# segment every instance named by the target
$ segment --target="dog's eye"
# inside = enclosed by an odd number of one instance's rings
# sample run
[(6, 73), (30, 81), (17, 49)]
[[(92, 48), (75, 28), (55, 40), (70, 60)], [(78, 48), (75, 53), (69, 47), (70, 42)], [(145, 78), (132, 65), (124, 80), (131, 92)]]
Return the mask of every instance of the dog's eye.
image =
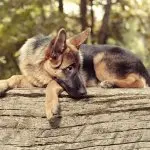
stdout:
[(73, 66), (71, 65), (65, 69), (67, 70), (65, 71), (69, 71), (73, 70)]
[(74, 72), (75, 64), (73, 64), (63, 69), (64, 72), (68, 74), (69, 73), (70, 74)]

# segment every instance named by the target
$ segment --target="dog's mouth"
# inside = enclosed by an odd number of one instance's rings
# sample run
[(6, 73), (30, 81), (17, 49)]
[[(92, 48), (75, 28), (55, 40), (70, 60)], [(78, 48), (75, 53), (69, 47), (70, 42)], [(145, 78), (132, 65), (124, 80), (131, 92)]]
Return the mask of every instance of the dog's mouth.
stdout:
[(78, 90), (80, 91), (72, 91), (74, 92), (66, 90), (65, 90), (71, 97), (75, 99), (79, 99), (83, 98), (87, 95), (87, 91), (85, 90), (86, 91), (80, 90), (82, 91)]
[(63, 86), (63, 88), (69, 95), (70, 96), (75, 99), (79, 99), (84, 98), (87, 94), (87, 93), (86, 89), (84, 85), (83, 86), (81, 82), (80, 85), (78, 81), (78, 84), (74, 83), (74, 84), (71, 83), (71, 85), (77, 85), (79, 86), (70, 86), (69, 81), (68, 80), (64, 80), (56, 78), (54, 79), (62, 88)]

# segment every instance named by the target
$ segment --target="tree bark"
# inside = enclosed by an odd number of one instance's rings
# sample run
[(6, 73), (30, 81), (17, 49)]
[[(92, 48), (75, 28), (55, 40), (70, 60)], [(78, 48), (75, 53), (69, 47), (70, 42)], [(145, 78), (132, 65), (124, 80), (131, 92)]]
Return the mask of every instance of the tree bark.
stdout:
[(88, 27), (87, 18), (87, 0), (81, 0), (80, 3), (80, 16), (81, 26), (82, 30), (86, 29), (87, 25)]
[(110, 16), (111, 6), (112, 5), (111, 0), (107, 0), (107, 4), (105, 6), (104, 12), (105, 10), (105, 12), (103, 17), (101, 26), (98, 33), (98, 43), (101, 44), (106, 44), (107, 42), (107, 41), (109, 34), (109, 20)]
[(101, 150), (105, 149), (110, 150), (138, 150), (149, 150), (150, 146), (150, 88), (142, 89), (112, 89), (90, 88), (88, 90), (88, 96), (80, 100), (74, 100), (64, 93), (60, 96), (60, 102), (62, 118), (57, 119), (52, 123), (50, 125), (45, 116), (44, 101), (45, 94), (43, 89), (15, 89), (8, 92), (4, 98), (0, 98), (0, 148), (2, 150), (51, 150), (59, 150), (57, 149), (66, 150), (76, 150), (80, 149), (85, 150)]

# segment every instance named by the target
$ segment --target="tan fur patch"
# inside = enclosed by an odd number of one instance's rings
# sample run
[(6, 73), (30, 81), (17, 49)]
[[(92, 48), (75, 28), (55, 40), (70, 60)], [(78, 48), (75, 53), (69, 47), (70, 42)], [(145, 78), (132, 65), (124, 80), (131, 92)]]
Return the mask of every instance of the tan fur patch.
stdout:
[(9, 88), (16, 88), (21, 87), (19, 88), (23, 87), (28, 88), (34, 87), (33, 86), (27, 79), (24, 75), (13, 75), (12, 77), (6, 80), (8, 84)]
[(104, 80), (111, 83), (112, 84), (118, 86), (116, 87), (125, 88), (142, 88), (147, 87), (146, 82), (144, 78), (134, 73), (130, 73), (132, 74), (128, 74), (125, 78), (120, 79), (122, 78), (115, 78)]
[(96, 64), (94, 64), (94, 68), (95, 68), (96, 75), (99, 81), (110, 80), (114, 79), (116, 77), (112, 74), (110, 74), (108, 70), (105, 62), (103, 61), (100, 62)]
[(45, 107), (46, 115), (48, 120), (52, 119), (52, 117), (58, 113), (59, 105), (58, 96), (61, 91), (63, 91), (62, 87), (56, 82), (54, 80), (50, 82), (47, 87), (45, 92), (46, 92)]
[(65, 68), (69, 66), (74, 63), (79, 64), (78, 55), (77, 57), (77, 52), (72, 51), (70, 50), (69, 52), (65, 52), (63, 56), (63, 61), (60, 67), (61, 68)]
[(132, 74), (128, 74), (126, 78), (122, 79), (116, 79), (113, 81), (115, 85), (119, 86), (117, 87), (126, 88), (142, 88), (146, 87), (146, 82), (144, 78), (134, 73), (130, 73)]
[(113, 78), (115, 77), (111, 74), (109, 72), (107, 68), (106, 64), (103, 60), (104, 56), (104, 53), (98, 53), (93, 59), (94, 63), (94, 67), (96, 75), (96, 77), (97, 77), (99, 81), (108, 80)]
[(98, 53), (95, 57), (94, 55), (93, 61), (94, 59), (94, 64), (99, 64), (102, 60), (104, 57), (104, 53)]

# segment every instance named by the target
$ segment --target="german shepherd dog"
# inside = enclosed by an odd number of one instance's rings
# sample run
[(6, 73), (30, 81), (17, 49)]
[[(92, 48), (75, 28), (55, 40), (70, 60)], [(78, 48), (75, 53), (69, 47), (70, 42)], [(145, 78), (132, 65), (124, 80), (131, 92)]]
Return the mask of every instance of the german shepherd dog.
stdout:
[(90, 45), (82, 44), (87, 38), (90, 33), (90, 29), (89, 28), (79, 34), (67, 39), (65, 29), (61, 28), (58, 32), (56, 37), (52, 38), (49, 36), (44, 36), (42, 35), (34, 37), (30, 39), (21, 47), (20, 52), (20, 68), (23, 75), (15, 75), (8, 79), (0, 81), (0, 94), (8, 90), (8, 89), (17, 88), (46, 87), (46, 95), (45, 106), (47, 119), (50, 120), (57, 116), (59, 105), (58, 96), (64, 89), (72, 98), (81, 98), (87, 94), (86, 89), (87, 86), (96, 86), (98, 85), (104, 88), (118, 87), (123, 88), (142, 88), (150, 86), (150, 77), (146, 69), (141, 61), (134, 55), (128, 51), (124, 49), (117, 46), (103, 45)]

